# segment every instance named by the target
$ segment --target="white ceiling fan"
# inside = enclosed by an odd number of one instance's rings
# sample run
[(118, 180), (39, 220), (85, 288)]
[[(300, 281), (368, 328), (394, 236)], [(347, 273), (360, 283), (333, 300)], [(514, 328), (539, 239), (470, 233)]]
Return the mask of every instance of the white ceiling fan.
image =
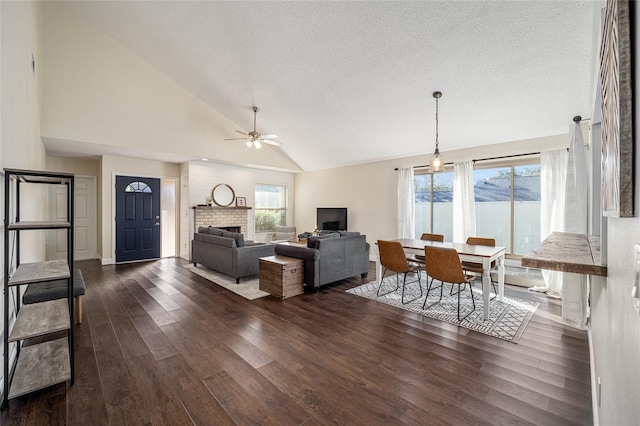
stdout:
[(256, 149), (260, 149), (263, 143), (281, 147), (282, 143), (274, 140), (279, 136), (275, 134), (262, 134), (256, 131), (256, 117), (258, 112), (260, 111), (258, 107), (254, 106), (251, 108), (254, 112), (254, 122), (253, 131), (246, 133), (236, 130), (236, 132), (246, 136), (242, 138), (237, 138), (223, 139), (226, 140), (245, 140), (248, 147), (255, 146)]

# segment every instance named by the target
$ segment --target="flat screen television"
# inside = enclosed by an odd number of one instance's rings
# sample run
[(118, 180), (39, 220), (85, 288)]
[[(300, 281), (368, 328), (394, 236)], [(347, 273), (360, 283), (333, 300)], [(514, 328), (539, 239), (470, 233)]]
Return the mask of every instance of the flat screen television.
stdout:
[(317, 207), (317, 216), (316, 223), (318, 230), (333, 231), (347, 231), (347, 208), (337, 208)]

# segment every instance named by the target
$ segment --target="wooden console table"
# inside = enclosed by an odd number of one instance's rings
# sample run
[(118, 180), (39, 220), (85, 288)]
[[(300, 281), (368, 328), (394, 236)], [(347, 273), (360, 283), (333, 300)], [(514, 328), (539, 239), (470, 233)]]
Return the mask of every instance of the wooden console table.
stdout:
[(600, 251), (600, 237), (581, 234), (558, 232), (553, 232), (537, 247), (521, 259), (522, 266), (557, 271), (598, 276), (607, 276), (607, 267), (601, 264)]

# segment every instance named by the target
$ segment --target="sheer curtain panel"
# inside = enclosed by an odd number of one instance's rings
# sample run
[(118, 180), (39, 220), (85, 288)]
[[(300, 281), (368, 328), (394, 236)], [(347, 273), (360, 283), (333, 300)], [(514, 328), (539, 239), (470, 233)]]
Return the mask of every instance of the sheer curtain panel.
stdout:
[(473, 173), (473, 161), (467, 161), (465, 162), (458, 162), (454, 163), (453, 202), (453, 242), (464, 243), (469, 236), (476, 236), (475, 196), (474, 196)]
[[(565, 209), (565, 198), (568, 154), (565, 149), (552, 151), (542, 152), (540, 159), (541, 169), (540, 173), (541, 177), (541, 203), (540, 232), (541, 240), (543, 240), (553, 232), (556, 231), (560, 232), (564, 231)], [(562, 273), (544, 270), (542, 271), (545, 282), (545, 286), (531, 287), (533, 291), (545, 292), (550, 295), (557, 297), (561, 296), (562, 286)]]
[(415, 212), (414, 189), (414, 171), (412, 167), (399, 169), (398, 180), (398, 238), (415, 238)]
[[(571, 142), (568, 155), (565, 200), (564, 231), (574, 233), (587, 234), (588, 212), (588, 188), (587, 184), (589, 177), (587, 172), (582, 131), (579, 124), (575, 123), (573, 127)], [(587, 321), (588, 309), (588, 288), (586, 275), (564, 273), (562, 289), (562, 319), (579, 327), (584, 327)]]

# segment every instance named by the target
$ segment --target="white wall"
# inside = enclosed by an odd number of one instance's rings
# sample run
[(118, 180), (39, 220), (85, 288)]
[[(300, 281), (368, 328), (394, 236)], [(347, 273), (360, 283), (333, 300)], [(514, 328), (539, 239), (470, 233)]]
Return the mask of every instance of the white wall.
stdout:
[[(372, 257), (376, 249), (374, 243), (379, 239), (390, 239), (397, 238), (397, 185), (398, 173), (393, 168), (429, 164), (429, 156), (424, 155), (360, 165), (299, 174), (295, 174), (295, 216), (298, 233), (305, 231), (313, 231), (315, 224), (317, 207), (348, 207), (348, 229), (366, 234), (368, 242), (372, 245)], [(499, 144), (473, 149), (442, 152), (446, 162), (460, 161), (499, 156), (551, 150), (565, 148), (569, 146), (571, 117), (567, 117), (567, 134), (550, 137)]]
[[(180, 201), (179, 216), (179, 241), (178, 252), (180, 257), (189, 260), (190, 258), (190, 246), (189, 241), (191, 240), (192, 226), (191, 222), (193, 217), (192, 204), (190, 200), (189, 187), (189, 163), (182, 163), (180, 166), (180, 192), (179, 197)], [(200, 204), (196, 202), (195, 204)]]
[(44, 2), (44, 53), (46, 61), (42, 119), (42, 136), (49, 139), (107, 145), (115, 149), (108, 154), (140, 156), (143, 152), (175, 153), (177, 145), (181, 155), (197, 158), (214, 156), (218, 161), (241, 164), (256, 164), (290, 170), (299, 170), (298, 166), (282, 154), (281, 150), (268, 146), (260, 150), (248, 150), (243, 143), (230, 143), (222, 140), (238, 134), (234, 131), (241, 128), (114, 40), (98, 30), (57, 2)]
[[(41, 4), (29, 2), (8, 2), (2, 1), (0, 5), (0, 167), (38, 170), (45, 168), (45, 150), (40, 138), (41, 84)], [(21, 237), (22, 261), (40, 261), (45, 259), (45, 241), (43, 232), (28, 232)], [(45, 203), (45, 191), (39, 190), (21, 192), (22, 202), (21, 214), (31, 218), (44, 219), (46, 214), (41, 208)], [(4, 340), (4, 303), (0, 307), (0, 337)], [(3, 244), (0, 248), (0, 275), (4, 278), (4, 249)], [(34, 74), (31, 66), (32, 54), (35, 60), (36, 70)], [(4, 182), (0, 187), (0, 197), (4, 198)], [(1, 226), (2, 242), (7, 238)], [(0, 377), (4, 374), (0, 369)], [(4, 220), (4, 205), (2, 215)]]
[[(632, 306), (631, 288), (637, 276), (635, 272), (634, 245), (640, 243), (640, 217), (619, 219), (607, 218), (607, 229), (608, 275), (606, 279), (602, 278), (594, 279), (591, 286), (591, 330), (594, 352), (596, 377), (600, 377), (602, 385), (602, 398), (598, 413), (599, 425), (640, 425), (640, 314)], [(635, 156), (635, 207), (637, 216), (640, 208), (640, 151), (636, 149)], [(636, 37), (632, 44), (634, 48), (634, 56), (638, 57), (640, 53), (640, 38), (636, 31)], [(634, 118), (636, 138), (640, 121), (640, 111), (636, 108)], [(640, 80), (634, 78), (634, 96), (640, 94)], [(640, 18), (637, 8), (633, 19), (638, 23)]]
[[(181, 234), (180, 256), (188, 260), (193, 230), (193, 206), (200, 204), (205, 204), (214, 186), (221, 183), (225, 183), (232, 187), (237, 197), (246, 197), (247, 206), (253, 208), (248, 213), (248, 232), (247, 239), (264, 241), (267, 236), (261, 234), (256, 235), (254, 231), (255, 185), (260, 184), (282, 185), (287, 187), (287, 206), (294, 206), (294, 196), (295, 190), (293, 173), (275, 171), (253, 168), (238, 167), (208, 162), (190, 162), (187, 172), (183, 170), (183, 176), (188, 175), (189, 183), (189, 199), (187, 205), (187, 212), (189, 216), (188, 232)], [(287, 212), (287, 226), (295, 225), (294, 208), (289, 208)], [(185, 229), (183, 222), (181, 229)], [(180, 215), (186, 215), (182, 211)]]
[(72, 157), (63, 157), (48, 155), (46, 157), (46, 169), (52, 171), (56, 171), (69, 173), (73, 173), (77, 175), (94, 176), (98, 177), (100, 173), (100, 159), (95, 159)]

